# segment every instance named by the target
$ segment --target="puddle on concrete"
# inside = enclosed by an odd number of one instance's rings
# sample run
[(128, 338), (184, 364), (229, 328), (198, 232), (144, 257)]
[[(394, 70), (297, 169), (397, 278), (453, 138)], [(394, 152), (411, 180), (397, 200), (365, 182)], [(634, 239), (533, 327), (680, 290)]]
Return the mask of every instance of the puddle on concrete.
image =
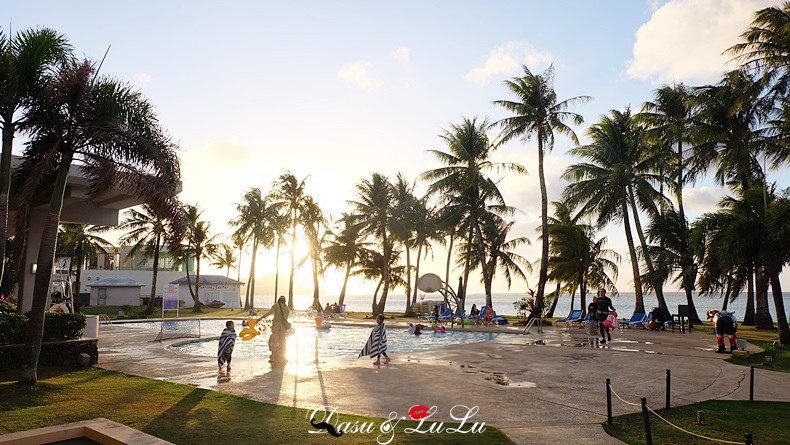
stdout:
[(511, 382), (508, 386), (515, 388), (534, 388), (536, 387), (536, 383), (532, 382), (525, 381), (521, 382)]

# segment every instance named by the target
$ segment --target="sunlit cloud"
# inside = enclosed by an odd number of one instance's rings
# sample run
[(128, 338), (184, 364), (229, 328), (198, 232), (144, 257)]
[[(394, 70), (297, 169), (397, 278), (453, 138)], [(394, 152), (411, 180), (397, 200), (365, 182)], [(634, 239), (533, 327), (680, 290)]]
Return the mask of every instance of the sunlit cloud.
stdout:
[(539, 70), (549, 66), (554, 60), (554, 56), (549, 52), (544, 52), (537, 49), (529, 43), (524, 41), (510, 41), (492, 50), (488, 55), (485, 61), (479, 66), (471, 70), (465, 77), (467, 81), (480, 85), (487, 83), (491, 77), (496, 76), (505, 77), (514, 75), (519, 73), (522, 64), (533, 70)]
[(780, 2), (775, 0), (673, 0), (662, 4), (658, 2), (650, 2), (650, 7), (657, 6), (650, 19), (638, 29), (633, 47), (633, 59), (629, 61), (626, 73), (628, 77), (659, 82), (711, 83), (725, 70), (734, 68), (727, 62), (732, 58), (722, 53), (739, 41), (740, 34), (748, 27), (754, 16), (754, 11)]
[(371, 71), (371, 63), (363, 60), (346, 64), (337, 74), (338, 78), (348, 84), (354, 85), (362, 89), (369, 90), (377, 89), (381, 86), (381, 82)]
[(407, 47), (400, 47), (395, 50), (391, 53), (391, 57), (398, 62), (404, 65), (410, 64), (411, 49)]
[(139, 87), (142, 87), (149, 83), (153, 80), (151, 76), (147, 73), (142, 72), (144, 73), (138, 73), (133, 76), (132, 81), (133, 84)]

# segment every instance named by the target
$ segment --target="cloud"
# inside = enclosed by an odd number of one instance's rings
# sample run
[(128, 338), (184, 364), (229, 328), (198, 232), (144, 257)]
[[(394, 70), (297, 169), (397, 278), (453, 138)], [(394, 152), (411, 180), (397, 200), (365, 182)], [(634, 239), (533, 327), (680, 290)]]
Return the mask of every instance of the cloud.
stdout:
[(779, 4), (779, 0), (673, 0), (661, 5), (657, 2), (649, 2), (650, 7), (659, 6), (649, 20), (638, 29), (633, 47), (633, 58), (628, 64), (627, 75), (632, 78), (662, 82), (710, 83), (715, 81), (727, 67), (729, 57), (721, 53), (739, 41), (739, 37), (752, 21), (755, 11), (773, 4)]
[(530, 43), (523, 41), (510, 41), (490, 51), (486, 59), (483, 64), (471, 70), (465, 77), (467, 81), (481, 85), (486, 83), (491, 77), (496, 75), (503, 76), (511, 76), (518, 73), (522, 64), (526, 65), (531, 69), (540, 69), (548, 66), (554, 61), (554, 56), (549, 52), (542, 52), (533, 47)]
[(362, 89), (369, 90), (378, 89), (381, 85), (381, 81), (372, 74), (370, 61), (357, 61), (345, 65), (337, 74), (338, 78), (346, 83), (355, 85)]
[(400, 47), (395, 50), (391, 53), (391, 57), (398, 62), (405, 65), (409, 64), (410, 60), (411, 53), (411, 49), (407, 47)]
[(139, 87), (141, 87), (151, 82), (152, 78), (149, 74), (145, 73), (138, 73), (133, 76), (132, 81), (133, 84)]

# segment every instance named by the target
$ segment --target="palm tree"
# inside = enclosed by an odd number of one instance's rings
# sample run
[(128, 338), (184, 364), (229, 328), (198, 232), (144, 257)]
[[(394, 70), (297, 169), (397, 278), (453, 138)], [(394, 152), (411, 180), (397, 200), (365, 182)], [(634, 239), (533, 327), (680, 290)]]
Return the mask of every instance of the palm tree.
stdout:
[(579, 142), (574, 131), (568, 126), (568, 122), (577, 125), (583, 124), (583, 117), (579, 114), (568, 111), (571, 106), (589, 101), (589, 96), (578, 96), (559, 102), (553, 87), (554, 70), (551, 66), (542, 74), (535, 74), (523, 65), (524, 75), (503, 82), (509, 92), (516, 96), (516, 100), (499, 100), (492, 102), (506, 109), (515, 115), (496, 122), (494, 126), (499, 126), (503, 131), (499, 138), (498, 146), (516, 138), (527, 140), (534, 137), (538, 144), (538, 157), (539, 179), (541, 196), (542, 250), (536, 299), (540, 309), (544, 304), (544, 295), (548, 272), (549, 250), (548, 215), (548, 200), (544, 170), (544, 153), (551, 151), (554, 145), (555, 133), (568, 136), (577, 146)]
[(229, 277), (230, 270), (233, 266), (237, 260), (235, 256), (233, 247), (227, 244), (220, 244), (215, 260), (211, 265), (220, 269), (227, 268), (226, 277)]
[[(486, 175), (491, 172), (513, 172), (521, 174), (527, 173), (524, 167), (516, 163), (494, 163), (489, 159), (496, 147), (491, 145), (485, 131), (490, 127), (487, 120), (480, 122), (475, 118), (462, 118), (462, 123), (458, 125), (452, 124), (449, 130), (444, 130), (440, 137), (446, 143), (448, 151), (429, 150), (444, 166), (422, 173), (420, 178), (430, 182), (428, 196), (438, 194), (442, 196), (441, 206), (461, 220), (464, 227), (464, 235), (469, 249), (475, 248), (484, 282), (488, 281), (489, 273), (487, 265), (480, 222), (484, 213), (493, 212), (503, 215), (513, 214), (514, 209), (507, 206), (496, 182)], [(471, 263), (467, 261), (464, 267), (464, 282), (468, 283), (468, 275)], [(490, 304), (491, 294), (485, 296)], [(471, 258), (468, 249), (467, 258)], [(477, 242), (471, 243), (474, 238)]]
[(360, 228), (350, 223), (351, 215), (345, 212), (339, 221), (341, 225), (338, 233), (330, 233), (328, 244), (324, 251), (324, 254), (328, 265), (340, 268), (345, 268), (343, 285), (339, 297), (338, 304), (342, 305), (344, 302), (348, 280), (354, 266), (358, 264), (361, 258), (366, 252), (366, 247), (368, 243), (363, 242), (360, 232)]
[(306, 238), (309, 244), (309, 251), (308, 255), (311, 261), (314, 289), (312, 307), (318, 311), (322, 310), (322, 306), (320, 302), (319, 283), (319, 277), (323, 274), (324, 268), (322, 259), (324, 247), (328, 233), (327, 228), (327, 223), (322, 211), (318, 205), (309, 195), (305, 200), (301, 217), (301, 222), (305, 230)]
[(113, 246), (110, 242), (98, 235), (98, 234), (107, 232), (111, 228), (106, 226), (78, 224), (63, 224), (58, 235), (58, 252), (70, 258), (69, 273), (70, 278), (73, 265), (77, 266), (74, 286), (72, 288), (73, 303), (76, 312), (80, 311), (78, 302), (81, 289), (81, 273), (85, 263), (86, 259), (94, 257), (99, 253), (106, 254), (107, 252), (106, 247)]
[[(413, 193), (414, 186), (407, 181), (403, 174), (398, 173), (395, 181), (392, 185), (393, 213), (392, 233), (394, 240), (402, 245), (406, 255), (406, 282), (405, 287), (406, 305), (406, 316), (414, 316), (411, 303), (411, 294), (412, 286), (411, 273), (412, 269), (411, 260), (411, 249), (415, 247), (413, 237), (417, 227), (417, 222), (415, 221), (417, 200)], [(416, 277), (415, 279), (415, 291), (416, 289)]]
[[(551, 221), (549, 228), (551, 253), (549, 278), (557, 282), (572, 283), (571, 287), (573, 294), (578, 287), (580, 294), (580, 306), (582, 311), (586, 311), (586, 300), (587, 290), (591, 287), (600, 287), (609, 288), (616, 292), (615, 283), (618, 272), (617, 264), (620, 260), (620, 256), (616, 252), (605, 248), (607, 241), (606, 236), (595, 241), (594, 234), (594, 229), (591, 225), (579, 223), (571, 214), (571, 210), (566, 203), (554, 202), (555, 216)], [(573, 301), (570, 308), (573, 309)]]
[[(92, 64), (86, 61), (63, 70), (46, 84), (44, 96), (33, 112), (43, 124), (33, 133), (24, 153), (20, 170), (26, 179), (23, 193), (17, 198), (23, 202), (30, 202), (33, 194), (51, 185), (49, 205), (42, 232), (26, 347), (29, 354), (20, 380), (34, 383), (37, 379), (36, 371), (41, 345), (44, 315), (52, 271), (57, 234), (69, 170), (73, 160), (79, 161), (89, 181), (91, 193), (96, 196), (111, 185), (116, 185), (131, 194), (138, 196), (164, 214), (173, 217), (178, 227), (170, 235), (171, 243), (180, 238), (184, 228), (176, 195), (180, 175), (178, 159), (174, 146), (159, 126), (151, 105), (129, 86), (112, 79), (101, 77), (97, 78)], [(54, 182), (42, 183), (42, 178), (53, 176)]]
[[(643, 204), (649, 200), (659, 198), (649, 183), (654, 177), (649, 172), (654, 169), (655, 158), (646, 157), (640, 142), (642, 136), (629, 111), (622, 112), (613, 109), (608, 116), (604, 116), (586, 132), (592, 143), (572, 150), (572, 154), (588, 161), (570, 166), (562, 176), (570, 182), (563, 193), (569, 206), (580, 206), (579, 216), (593, 215), (599, 228), (613, 221), (622, 221), (630, 254), (636, 296), (635, 311), (645, 312), (639, 266), (628, 211), (630, 206), (638, 218), (638, 213), (635, 207), (635, 191)], [(666, 304), (657, 292), (662, 310), (667, 311)], [(645, 255), (651, 270), (649, 276), (654, 277), (649, 255)]]
[(273, 232), (276, 239), (275, 264), (275, 274), (274, 291), (273, 295), (277, 298), (279, 287), (279, 263), (281, 247), (286, 237), (291, 220), (289, 214), (280, 211), (271, 217), (273, 218), (269, 222), (270, 228)]
[(274, 241), (274, 234), (270, 227), (270, 223), (279, 211), (281, 204), (276, 202), (272, 202), (271, 198), (262, 196), (261, 189), (256, 187), (251, 189), (243, 195), (242, 203), (236, 204), (238, 216), (230, 221), (231, 226), (236, 227), (237, 236), (252, 240), (252, 256), (245, 303), (245, 310), (254, 307), (255, 285), (255, 276), (258, 248), (261, 246), (270, 248)]
[[(0, 240), (4, 240), (8, 237), (7, 224), (9, 209), (9, 194), (11, 183), (11, 164), (13, 141), (17, 129), (24, 131), (35, 125), (28, 110), (31, 103), (39, 99), (43, 85), (48, 81), (54, 69), (71, 61), (72, 49), (64, 36), (48, 28), (23, 30), (10, 38), (0, 31), (0, 126), (2, 126), (2, 152), (0, 156)], [(0, 258), (5, 258), (5, 242), (0, 242)], [(5, 262), (0, 262), (0, 282), (2, 282)]]
[(290, 223), (292, 232), (291, 241), (291, 264), (289, 280), (288, 307), (293, 309), (293, 295), (295, 264), (296, 234), (297, 229), (305, 201), (305, 184), (306, 178), (300, 181), (291, 172), (286, 172), (281, 175), (276, 183), (272, 194), (274, 199), (282, 205), (285, 210), (290, 216)]
[(136, 257), (140, 253), (146, 258), (153, 258), (151, 290), (150, 296), (145, 313), (149, 315), (153, 314), (157, 285), (157, 281), (159, 266), (159, 257), (165, 241), (168, 228), (166, 220), (158, 214), (152, 206), (145, 204), (138, 210), (132, 209), (128, 211), (125, 218), (117, 228), (126, 232), (119, 240), (122, 246), (131, 246), (125, 260)]
[[(360, 267), (351, 274), (359, 277), (360, 276), (368, 280), (377, 280), (377, 285), (373, 294), (372, 311), (374, 315), (383, 314), (383, 310), (386, 303), (386, 297), (382, 295), (384, 302), (377, 301), (379, 290), (384, 294), (401, 286), (405, 285), (405, 266), (397, 264), (400, 257), (400, 251), (394, 250), (390, 253), (390, 259), (389, 264), (385, 263), (385, 255), (373, 250), (366, 250), (363, 254), (360, 261)], [(385, 287), (385, 276), (389, 283), (389, 287)]]
[(361, 235), (371, 237), (377, 241), (381, 249), (381, 260), (376, 262), (369, 261), (369, 264), (378, 265), (378, 269), (369, 266), (368, 270), (377, 270), (382, 273), (378, 288), (383, 286), (381, 299), (376, 304), (376, 294), (374, 294), (373, 313), (377, 315), (384, 312), (388, 291), (394, 288), (392, 278), (390, 274), (394, 252), (394, 241), (392, 233), (394, 205), (393, 206), (392, 192), (393, 186), (386, 177), (378, 173), (373, 173), (370, 179), (364, 179), (356, 185), (357, 200), (348, 202), (353, 208), (351, 219), (353, 226), (358, 229)]
[(413, 288), (411, 301), (407, 308), (407, 312), (413, 313), (412, 309), (417, 301), (417, 290), (416, 282), (420, 276), (421, 258), (427, 258), (428, 253), (432, 253), (432, 242), (437, 242), (441, 243), (443, 240), (443, 233), (437, 218), (437, 213), (435, 209), (429, 208), (426, 202), (428, 197), (427, 195), (421, 199), (415, 201), (414, 210), (410, 220), (413, 226), (414, 230), (412, 245), (417, 248), (417, 256), (415, 268), (415, 285)]
[[(770, 136), (770, 130), (766, 125), (772, 106), (770, 99), (763, 94), (767, 83), (766, 78), (756, 79), (741, 71), (733, 71), (726, 74), (718, 85), (701, 87), (696, 90), (694, 99), (699, 109), (697, 125), (693, 129), (693, 152), (690, 171), (694, 176), (715, 168), (714, 178), (722, 185), (728, 185), (738, 193), (743, 193), (757, 183), (762, 182), (765, 187), (765, 174), (760, 163), (760, 156), (773, 156), (782, 150)], [(755, 323), (754, 300), (754, 293), (750, 292), (747, 297), (747, 310), (743, 320), (745, 324)], [(745, 275), (749, 289), (754, 289), (754, 270), (746, 270)], [(767, 304), (767, 300), (759, 304)]]
[(790, 79), (788, 71), (790, 67), (790, 39), (786, 31), (790, 24), (790, 4), (785, 1), (781, 6), (777, 5), (758, 10), (750, 27), (741, 35), (743, 42), (737, 44), (728, 49), (727, 53), (742, 63), (744, 68), (751, 71), (763, 71), (768, 78), (776, 79), (776, 92), (785, 91)]
[(201, 267), (201, 259), (205, 257), (213, 257), (217, 251), (218, 245), (215, 240), (218, 236), (210, 234), (210, 223), (206, 221), (200, 220), (202, 213), (195, 205), (187, 205), (185, 210), (188, 226), (185, 239), (186, 243), (183, 247), (183, 252), (186, 258), (193, 256), (195, 260), (195, 281), (194, 292), (191, 284), (189, 271), (187, 270), (188, 287), (194, 302), (193, 312), (197, 313), (202, 312), (201, 308), (203, 305), (199, 298)]

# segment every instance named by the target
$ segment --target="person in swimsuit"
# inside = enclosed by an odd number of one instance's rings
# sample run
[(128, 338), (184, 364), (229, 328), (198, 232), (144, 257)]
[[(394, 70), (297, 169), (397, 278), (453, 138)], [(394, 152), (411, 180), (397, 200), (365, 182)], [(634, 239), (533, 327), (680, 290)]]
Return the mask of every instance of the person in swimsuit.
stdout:
[(271, 354), (269, 361), (273, 364), (283, 364), (287, 362), (286, 355), (286, 332), (289, 327), (290, 323), (288, 322), (289, 310), (284, 296), (280, 296), (275, 304), (271, 309), (258, 319), (258, 323), (264, 318), (273, 315), (273, 319), (271, 327), (271, 333), (268, 344)]

